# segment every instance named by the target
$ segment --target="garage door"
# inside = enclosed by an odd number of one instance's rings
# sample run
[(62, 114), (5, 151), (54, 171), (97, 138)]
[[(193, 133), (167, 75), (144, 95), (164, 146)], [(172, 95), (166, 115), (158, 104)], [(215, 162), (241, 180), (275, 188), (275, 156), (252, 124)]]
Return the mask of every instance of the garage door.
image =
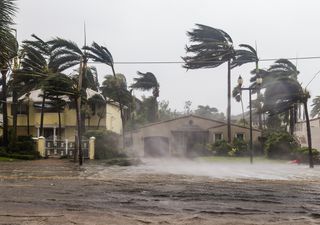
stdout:
[(151, 157), (162, 157), (169, 156), (169, 141), (167, 137), (153, 136), (155, 137), (145, 137), (144, 140), (144, 156)]

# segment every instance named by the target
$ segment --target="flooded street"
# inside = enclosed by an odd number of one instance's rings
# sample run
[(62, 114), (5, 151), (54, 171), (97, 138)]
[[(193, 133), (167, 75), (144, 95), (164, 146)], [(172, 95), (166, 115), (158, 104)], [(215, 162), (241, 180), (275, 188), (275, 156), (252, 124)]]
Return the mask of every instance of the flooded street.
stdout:
[(80, 169), (74, 164), (63, 160), (41, 160), (26, 162), (0, 162), (0, 224), (134, 224), (273, 224), (320, 224), (320, 168), (310, 169), (304, 165), (280, 164), (256, 164), (252, 165), (241, 163), (230, 164), (167, 160), (148, 160), (137, 166), (122, 167), (116, 166), (105, 166), (103, 162), (96, 162), (86, 163), (84, 167)]

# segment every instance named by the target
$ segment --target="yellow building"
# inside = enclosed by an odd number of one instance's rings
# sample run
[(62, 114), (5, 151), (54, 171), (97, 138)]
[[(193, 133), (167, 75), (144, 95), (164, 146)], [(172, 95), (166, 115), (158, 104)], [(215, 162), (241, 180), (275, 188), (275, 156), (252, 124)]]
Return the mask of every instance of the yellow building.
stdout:
[[(61, 130), (61, 136), (59, 133), (59, 118), (58, 109), (50, 104), (50, 99), (45, 102), (52, 107), (46, 107), (44, 115), (44, 120), (43, 124), (44, 130), (43, 136), (47, 138), (55, 138), (60, 135), (62, 139), (74, 140), (76, 132), (76, 112), (75, 105), (65, 97), (66, 104), (60, 112)], [(28, 126), (29, 128), (29, 134), (35, 137), (40, 136), (40, 123), (41, 117), (42, 91), (39, 89), (24, 95), (19, 98), (17, 122), (17, 132), (18, 136), (28, 135)], [(109, 103), (104, 106), (100, 106), (93, 104), (88, 104), (87, 108), (80, 113), (85, 113), (85, 122), (87, 130), (100, 129), (105, 129), (110, 130), (121, 135), (122, 129), (120, 111), (117, 103)], [(8, 98), (7, 102), (8, 108), (8, 122), (9, 128), (12, 127), (12, 98)], [(87, 88), (87, 98), (89, 99), (95, 95), (100, 95), (99, 93)]]

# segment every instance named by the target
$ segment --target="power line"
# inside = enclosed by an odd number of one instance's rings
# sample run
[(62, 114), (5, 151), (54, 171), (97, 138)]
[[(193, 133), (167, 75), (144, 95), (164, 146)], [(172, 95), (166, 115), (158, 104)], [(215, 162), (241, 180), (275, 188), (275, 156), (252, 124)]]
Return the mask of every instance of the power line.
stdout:
[[(183, 64), (186, 62), (182, 61), (116, 61), (118, 62), (114, 62), (114, 64)], [(308, 56), (304, 57), (286, 57), (288, 58), (282, 57), (283, 59), (292, 60), (305, 60), (320, 59), (320, 56)], [(264, 59), (260, 59), (258, 60), (262, 62), (271, 61), (275, 61), (281, 58), (266, 58)], [(197, 61), (197, 63), (209, 63), (222, 62), (220, 61), (213, 61), (207, 60), (209, 61)], [(101, 62), (89, 62), (87, 63), (94, 64), (101, 64)], [(249, 62), (244, 60), (242, 60), (244, 61), (236, 61), (238, 62)]]
[(320, 74), (320, 69), (313, 77), (306, 86), (305, 88), (307, 88), (310, 83)]

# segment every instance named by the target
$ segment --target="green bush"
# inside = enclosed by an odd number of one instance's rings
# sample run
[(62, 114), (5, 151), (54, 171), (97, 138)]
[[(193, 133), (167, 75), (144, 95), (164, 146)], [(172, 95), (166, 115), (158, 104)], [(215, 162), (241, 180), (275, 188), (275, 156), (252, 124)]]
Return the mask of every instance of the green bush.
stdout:
[(88, 131), (85, 135), (87, 138), (94, 137), (96, 138), (95, 143), (95, 159), (109, 159), (114, 158), (125, 157), (125, 154), (119, 152), (119, 145), (120, 135), (117, 134), (111, 131), (95, 130), (92, 131)]
[(18, 136), (16, 142), (10, 142), (8, 147), (8, 151), (14, 153), (33, 153), (35, 150), (35, 145), (34, 141), (31, 136)]
[[(292, 154), (292, 159), (296, 159), (303, 163), (308, 163), (309, 161), (309, 148), (307, 147), (299, 147), (294, 150)], [(320, 154), (318, 150), (316, 149), (312, 149), (313, 159), (314, 163), (319, 164), (320, 162), (319, 156)]]
[(10, 154), (10, 158), (25, 160), (34, 160), (40, 158), (40, 156), (35, 154), (33, 155), (27, 155), (16, 153), (12, 154)]
[(0, 147), (0, 157), (9, 157), (9, 155), (5, 147)]
[(233, 146), (232, 148), (228, 153), (229, 156), (247, 156), (251, 153), (248, 150), (248, 146), (246, 142), (243, 140), (235, 138), (233, 141)]
[(292, 154), (298, 147), (299, 146), (297, 142), (292, 135), (291, 136), (288, 132), (282, 131), (275, 131), (277, 132), (272, 132), (266, 135), (265, 148), (265, 153), (268, 158), (279, 159), (290, 159), (292, 158)]
[(221, 156), (228, 156), (228, 154), (232, 149), (232, 145), (231, 145), (225, 140), (219, 140), (215, 142), (215, 143), (211, 145), (211, 150), (216, 154), (214, 155)]

